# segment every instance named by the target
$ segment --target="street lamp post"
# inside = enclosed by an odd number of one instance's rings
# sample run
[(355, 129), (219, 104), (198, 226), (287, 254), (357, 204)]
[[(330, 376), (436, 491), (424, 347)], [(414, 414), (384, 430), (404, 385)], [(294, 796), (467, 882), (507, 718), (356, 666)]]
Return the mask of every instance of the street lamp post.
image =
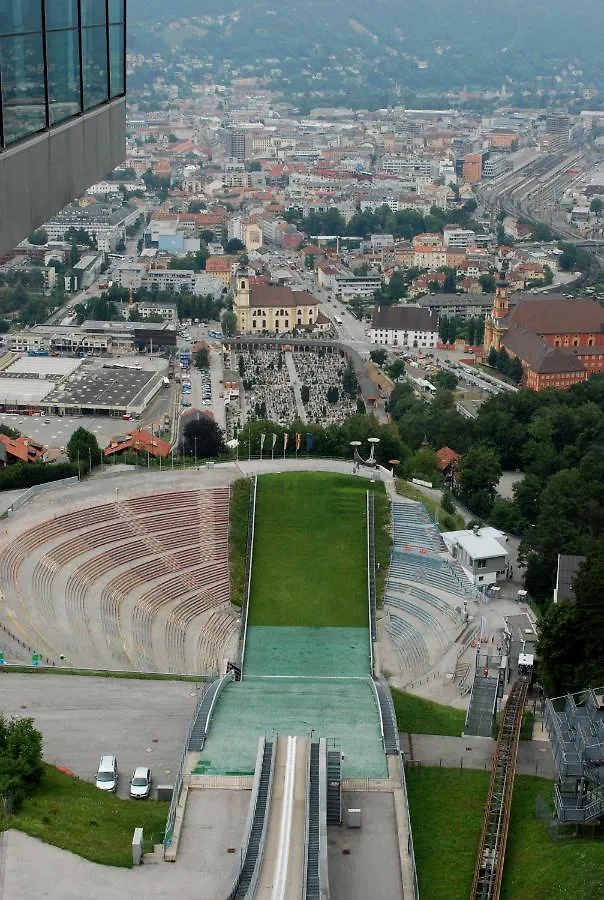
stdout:
[(370, 437), (367, 439), (371, 446), (371, 450), (370, 455), (366, 463), (371, 466), (375, 466), (376, 462), (374, 454), (376, 444), (380, 442), (380, 439), (376, 437)]
[(357, 470), (361, 460), (358, 449), (361, 445), (361, 441), (357, 440), (349, 441), (353, 451), (353, 473)]

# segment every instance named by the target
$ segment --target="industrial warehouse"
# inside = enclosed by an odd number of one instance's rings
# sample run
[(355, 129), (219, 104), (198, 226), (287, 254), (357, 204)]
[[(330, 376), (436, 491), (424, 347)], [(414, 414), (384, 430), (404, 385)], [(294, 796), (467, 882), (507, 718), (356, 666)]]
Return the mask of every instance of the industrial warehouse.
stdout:
[(134, 417), (141, 415), (153, 398), (167, 383), (167, 361), (161, 358), (143, 358), (141, 363), (135, 358), (107, 360), (20, 356), (0, 373), (0, 407), (5, 412), (32, 411), (62, 416), (71, 415)]

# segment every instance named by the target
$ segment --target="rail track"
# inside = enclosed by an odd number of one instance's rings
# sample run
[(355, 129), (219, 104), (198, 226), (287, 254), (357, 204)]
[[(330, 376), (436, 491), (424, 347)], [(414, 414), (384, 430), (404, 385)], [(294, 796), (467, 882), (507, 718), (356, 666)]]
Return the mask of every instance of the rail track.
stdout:
[(476, 862), (470, 900), (498, 900), (500, 894), (510, 816), (518, 746), (523, 713), (530, 678), (520, 678), (512, 687), (504, 711), (499, 731), (480, 842)]

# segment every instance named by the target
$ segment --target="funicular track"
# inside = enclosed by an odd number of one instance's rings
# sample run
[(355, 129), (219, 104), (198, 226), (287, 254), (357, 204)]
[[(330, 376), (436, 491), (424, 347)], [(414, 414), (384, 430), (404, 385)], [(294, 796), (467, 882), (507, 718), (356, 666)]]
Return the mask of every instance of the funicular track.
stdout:
[(529, 679), (522, 678), (515, 682), (510, 692), (504, 711), (499, 731), (481, 836), (470, 897), (470, 900), (498, 900), (501, 888), (510, 815), (519, 738)]

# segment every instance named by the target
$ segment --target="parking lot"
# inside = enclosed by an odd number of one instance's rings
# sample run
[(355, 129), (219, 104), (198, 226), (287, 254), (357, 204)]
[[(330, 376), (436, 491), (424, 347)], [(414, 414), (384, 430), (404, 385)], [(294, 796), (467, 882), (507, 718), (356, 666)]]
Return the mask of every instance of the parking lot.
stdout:
[(111, 417), (41, 416), (29, 416), (18, 414), (2, 413), (0, 417), (0, 422), (21, 432), (25, 435), (42, 444), (54, 449), (59, 449), (66, 446), (72, 434), (77, 428), (82, 427), (92, 432), (97, 438), (101, 446), (105, 446), (111, 437), (133, 428), (132, 424), (125, 422), (120, 418)]
[(130, 777), (137, 766), (146, 766), (152, 770), (153, 792), (157, 784), (172, 784), (176, 774), (186, 730), (195, 707), (197, 691), (195, 682), (159, 681), (59, 675), (0, 673), (0, 709), (8, 716), (33, 717), (44, 738), (44, 758), (49, 763), (66, 767), (82, 778), (94, 782), (101, 754), (112, 754), (117, 757), (119, 772), (118, 796), (127, 797)]

